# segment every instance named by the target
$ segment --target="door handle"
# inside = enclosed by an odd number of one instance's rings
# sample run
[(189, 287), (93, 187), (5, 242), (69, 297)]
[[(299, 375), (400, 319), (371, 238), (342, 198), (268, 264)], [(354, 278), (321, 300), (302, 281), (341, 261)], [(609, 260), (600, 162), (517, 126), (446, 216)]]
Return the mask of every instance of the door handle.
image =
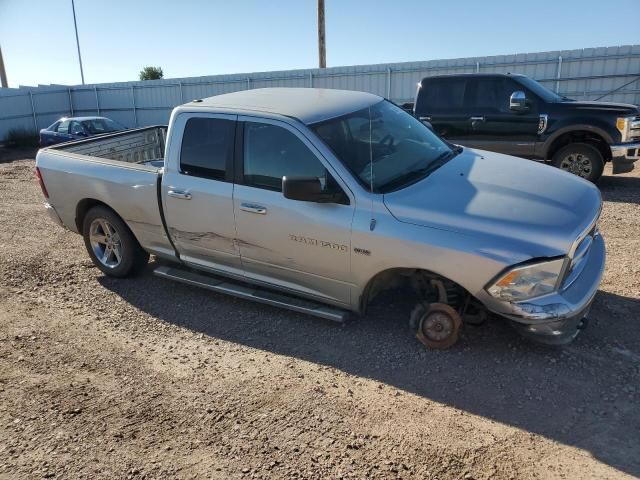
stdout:
[(259, 205), (253, 204), (243, 203), (240, 205), (240, 209), (247, 212), (252, 213), (259, 214), (263, 215), (267, 213), (267, 208)]
[(480, 121), (483, 122), (485, 121), (485, 117), (483, 116), (474, 116), (470, 117), (470, 119), (472, 122), (476, 122)]
[(180, 199), (189, 200), (192, 198), (192, 194), (186, 191), (174, 190), (170, 190), (167, 192), (168, 196), (169, 196)]

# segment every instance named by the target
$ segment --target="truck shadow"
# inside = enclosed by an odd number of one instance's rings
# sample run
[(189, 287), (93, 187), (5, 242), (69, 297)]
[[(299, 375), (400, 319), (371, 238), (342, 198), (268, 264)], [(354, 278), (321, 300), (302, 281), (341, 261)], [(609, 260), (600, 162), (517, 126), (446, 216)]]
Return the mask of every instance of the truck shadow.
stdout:
[(640, 392), (640, 330), (632, 324), (640, 311), (640, 301), (600, 291), (593, 306), (590, 325), (571, 345), (561, 348), (538, 346), (520, 339), (510, 327), (498, 319), (491, 319), (481, 327), (466, 326), (460, 342), (448, 351), (427, 351), (409, 332), (407, 322), (411, 304), (396, 292), (379, 297), (366, 317), (340, 325), (296, 313), (216, 294), (151, 276), (148, 272), (138, 279), (122, 280), (100, 277), (102, 285), (139, 309), (161, 320), (219, 339), (336, 368), (349, 374), (375, 380), (414, 394), (585, 450), (604, 463), (635, 476), (640, 476), (640, 417), (637, 410)]
[(5, 146), (0, 146), (0, 164), (5, 163), (11, 162), (17, 160), (30, 159), (34, 159), (37, 153), (37, 148), (26, 147), (20, 148), (9, 148)]
[(602, 176), (597, 185), (600, 189), (604, 201), (640, 204), (640, 177), (624, 176), (610, 176)]

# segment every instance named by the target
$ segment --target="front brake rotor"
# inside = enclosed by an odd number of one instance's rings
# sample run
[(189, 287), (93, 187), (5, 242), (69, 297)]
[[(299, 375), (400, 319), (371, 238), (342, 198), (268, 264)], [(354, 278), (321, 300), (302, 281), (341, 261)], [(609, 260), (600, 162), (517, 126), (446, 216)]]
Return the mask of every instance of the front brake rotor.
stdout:
[(462, 324), (462, 320), (457, 311), (447, 304), (441, 303), (431, 303), (426, 309), (418, 321), (416, 336), (425, 346), (435, 349), (445, 349), (451, 346), (457, 342)]

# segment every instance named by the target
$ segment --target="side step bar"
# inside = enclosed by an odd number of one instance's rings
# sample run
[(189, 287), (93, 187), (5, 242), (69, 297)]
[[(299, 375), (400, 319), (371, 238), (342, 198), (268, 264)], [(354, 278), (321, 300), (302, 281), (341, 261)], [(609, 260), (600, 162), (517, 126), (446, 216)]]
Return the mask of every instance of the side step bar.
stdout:
[(307, 300), (263, 289), (234, 282), (230, 280), (168, 266), (159, 266), (153, 272), (156, 276), (173, 280), (189, 285), (205, 288), (213, 291), (230, 295), (237, 297), (287, 309), (338, 322), (342, 323), (347, 319), (349, 312), (338, 308)]

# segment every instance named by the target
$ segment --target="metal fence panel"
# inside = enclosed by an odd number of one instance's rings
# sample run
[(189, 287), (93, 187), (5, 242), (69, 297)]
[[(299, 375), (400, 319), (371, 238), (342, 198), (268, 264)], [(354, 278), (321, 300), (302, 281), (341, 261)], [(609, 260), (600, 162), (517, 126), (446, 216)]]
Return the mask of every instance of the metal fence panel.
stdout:
[(85, 115), (98, 115), (97, 100), (94, 89), (93, 88), (79, 87), (71, 87), (71, 96), (74, 114), (78, 116)]
[(493, 56), (385, 64), (255, 73), (112, 83), (69, 87), (58, 85), (0, 89), (0, 140), (12, 129), (36, 130), (48, 126), (61, 116), (102, 115), (110, 117), (128, 127), (133, 127), (167, 123), (173, 107), (192, 100), (252, 88), (277, 87), (313, 87), (368, 91), (400, 103), (413, 100), (418, 82), (424, 77), (441, 74), (480, 72), (521, 73), (536, 79), (549, 88), (572, 98), (592, 100), (605, 96), (603, 100), (640, 104), (640, 45), (621, 46)]
[(9, 118), (0, 118), (0, 132), (5, 132), (5, 137), (12, 130), (18, 130), (35, 131), (34, 122), (32, 116), (29, 115), (25, 116)]
[(0, 97), (0, 119), (10, 119), (13, 117), (30, 116), (31, 112), (31, 107), (28, 94), (24, 94), (16, 95), (18, 94), (10, 96)]

